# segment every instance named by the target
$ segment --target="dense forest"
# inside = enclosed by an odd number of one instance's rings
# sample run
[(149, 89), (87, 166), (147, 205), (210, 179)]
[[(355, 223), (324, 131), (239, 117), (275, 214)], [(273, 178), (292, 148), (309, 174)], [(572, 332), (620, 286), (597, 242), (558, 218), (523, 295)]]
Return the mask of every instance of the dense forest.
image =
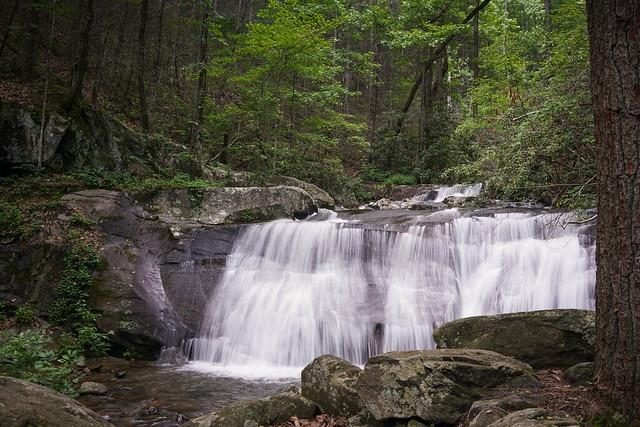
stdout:
[(301, 427), (539, 426), (640, 427), (640, 0), (2, 0), (0, 10), (0, 424), (46, 426), (179, 425)]
[(73, 110), (85, 105), (104, 110), (134, 128), (187, 145), (194, 158), (211, 165), (225, 164), (234, 169), (255, 171), (265, 176), (287, 175), (310, 181), (336, 194), (347, 189), (363, 197), (362, 182), (401, 184), (444, 182), (484, 182), (491, 195), (507, 199), (536, 199), (562, 206), (593, 206), (594, 146), (590, 95), (585, 2), (563, 0), (457, 1), (453, 0), (364, 2), (312, 0), (239, 1), (207, 0), (127, 0), (99, 1), (13, 0), (0, 4), (2, 98), (38, 108)]

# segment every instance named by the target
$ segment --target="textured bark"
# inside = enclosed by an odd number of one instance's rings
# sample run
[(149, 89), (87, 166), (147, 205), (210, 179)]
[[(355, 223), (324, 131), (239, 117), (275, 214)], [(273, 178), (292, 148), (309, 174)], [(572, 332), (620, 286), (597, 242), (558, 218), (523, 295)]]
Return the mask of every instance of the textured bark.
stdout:
[(191, 143), (194, 148), (199, 159), (202, 157), (202, 124), (204, 117), (204, 110), (207, 85), (207, 69), (206, 69), (208, 58), (209, 8), (209, 2), (205, 1), (203, 5), (204, 8), (202, 13), (201, 22), (199, 57), (199, 71), (198, 84), (196, 98), (194, 123), (191, 132)]
[(71, 94), (66, 105), (67, 109), (73, 109), (81, 98), (84, 86), (85, 77), (88, 70), (89, 60), (89, 56), (91, 41), (91, 32), (94, 21), (94, 4), (93, 0), (89, 0), (83, 2), (85, 18), (84, 26), (81, 35), (81, 48), (75, 67)]
[(632, 420), (640, 419), (640, 0), (590, 0), (588, 4), (588, 20), (591, 49), (591, 67), (593, 106), (595, 116), (598, 166), (597, 303), (596, 382), (601, 396), (620, 409)]
[(148, 9), (148, 0), (142, 0), (141, 7), (141, 11), (140, 24), (138, 38), (138, 84), (141, 119), (142, 127), (146, 132), (150, 129), (145, 83), (144, 75), (145, 69), (145, 39), (147, 19)]

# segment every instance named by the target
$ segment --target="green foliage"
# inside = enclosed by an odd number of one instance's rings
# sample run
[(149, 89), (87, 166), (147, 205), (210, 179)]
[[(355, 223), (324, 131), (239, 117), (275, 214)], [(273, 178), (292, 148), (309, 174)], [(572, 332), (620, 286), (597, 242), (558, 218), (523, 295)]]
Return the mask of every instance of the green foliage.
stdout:
[(0, 199), (0, 238), (17, 239), (23, 241), (28, 240), (39, 233), (42, 226), (40, 221), (28, 212), (23, 211), (16, 205)]
[(58, 350), (53, 350), (51, 340), (40, 331), (32, 330), (22, 332), (0, 345), (0, 370), (6, 374), (29, 381), (38, 383), (64, 393), (72, 395), (75, 393), (74, 386), (78, 377), (74, 371), (74, 364), (83, 358), (77, 348), (62, 348)]
[(15, 313), (15, 317), (18, 324), (26, 326), (33, 326), (37, 320), (37, 316), (34, 308), (29, 305), (22, 305), (16, 309)]
[(88, 228), (96, 224), (95, 223), (95, 222), (81, 213), (77, 212), (73, 212), (69, 221), (71, 226), (78, 227)]
[(127, 173), (120, 173), (97, 170), (88, 170), (72, 173), (73, 177), (82, 181), (86, 186), (94, 188), (102, 188), (123, 191), (130, 191), (134, 192), (143, 191), (153, 191), (163, 189), (207, 189), (220, 187), (220, 183), (199, 178), (193, 178), (186, 174), (182, 173), (178, 173), (171, 177), (157, 175), (144, 178), (134, 176)]
[(594, 416), (589, 420), (590, 424), (596, 427), (626, 427), (632, 425), (626, 417), (622, 414), (610, 409)]
[(95, 317), (88, 308), (88, 291), (92, 283), (92, 273), (100, 265), (101, 260), (94, 247), (72, 234), (70, 244), (64, 258), (64, 269), (56, 290), (56, 296), (50, 312), (50, 318), (51, 322), (58, 325), (71, 326), (77, 328), (81, 325), (94, 322)]
[(384, 184), (387, 185), (416, 185), (417, 181), (415, 177), (410, 175), (398, 174), (394, 174), (385, 179)]

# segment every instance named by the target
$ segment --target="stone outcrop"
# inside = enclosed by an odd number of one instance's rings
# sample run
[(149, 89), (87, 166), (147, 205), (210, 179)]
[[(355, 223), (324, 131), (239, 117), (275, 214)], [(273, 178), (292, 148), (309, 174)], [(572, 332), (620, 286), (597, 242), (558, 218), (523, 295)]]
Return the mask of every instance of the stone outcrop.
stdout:
[(302, 395), (316, 402), (323, 413), (339, 416), (351, 416), (358, 413), (363, 409), (363, 405), (355, 389), (355, 383), (361, 372), (360, 368), (336, 356), (326, 355), (317, 358), (305, 367), (301, 375)]
[[(135, 132), (108, 115), (94, 110), (84, 108), (74, 117), (66, 117), (54, 112), (48, 114), (46, 118), (42, 148), (42, 163), (45, 168), (52, 171), (76, 170), (90, 168), (115, 172), (124, 172), (142, 176), (169, 170), (199, 176), (203, 175), (203, 170), (189, 154), (188, 148), (161, 138), (154, 137)], [(34, 171), (37, 165), (39, 149), (40, 127), (40, 114), (23, 108), (0, 102), (0, 175), (17, 171)]]
[(505, 356), (485, 350), (436, 350), (426, 351), (392, 352), (372, 357), (365, 366), (356, 383), (356, 390), (367, 409), (376, 420), (417, 418), (428, 423), (452, 424), (462, 418), (474, 401), (483, 398), (490, 390), (515, 378), (531, 376), (532, 371), (530, 366)]
[[(100, 254), (106, 261), (107, 268), (96, 273), (94, 286), (90, 290), (91, 308), (98, 313), (98, 327), (109, 335), (116, 348), (130, 349), (149, 358), (157, 357), (161, 348), (173, 346), (196, 333), (211, 293), (222, 274), (236, 234), (246, 226), (232, 223), (261, 219), (291, 218), (304, 215), (315, 208), (315, 201), (303, 190), (291, 187), (274, 187), (265, 189), (259, 188), (163, 191), (132, 196), (119, 192), (103, 190), (89, 190), (68, 194), (61, 199), (66, 211), (79, 211), (92, 220), (100, 236)], [(22, 303), (35, 300), (39, 312), (47, 314), (55, 294), (56, 278), (60, 276), (66, 247), (62, 231), (51, 230), (52, 238), (44, 242), (0, 244), (0, 297)], [(61, 223), (68, 219), (68, 214), (61, 214)]]
[(285, 422), (291, 417), (306, 418), (312, 418), (317, 412), (317, 407), (314, 402), (300, 395), (300, 390), (296, 387), (290, 387), (281, 392), (261, 399), (240, 402), (217, 411), (192, 420), (185, 426), (194, 427), (244, 427), (248, 425), (255, 425), (270, 426)]
[(78, 402), (58, 392), (36, 384), (13, 378), (0, 376), (0, 424), (5, 427), (21, 427), (25, 426), (36, 427), (106, 427), (113, 426), (98, 415)]
[(470, 348), (490, 350), (521, 360), (536, 368), (555, 367), (568, 367), (581, 362), (593, 361), (595, 336), (595, 316), (593, 312), (585, 310), (545, 310), (532, 312), (463, 318), (440, 326), (433, 334), (439, 348)]

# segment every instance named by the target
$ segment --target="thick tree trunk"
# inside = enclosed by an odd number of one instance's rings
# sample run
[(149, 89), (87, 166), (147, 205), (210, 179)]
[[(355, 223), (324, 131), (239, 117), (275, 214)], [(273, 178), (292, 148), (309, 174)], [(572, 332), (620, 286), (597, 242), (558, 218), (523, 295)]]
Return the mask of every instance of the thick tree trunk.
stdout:
[(620, 409), (632, 420), (640, 419), (640, 33), (640, 0), (617, 1), (613, 0), (589, 0), (588, 5), (588, 19), (591, 50), (591, 80), (596, 129), (598, 169), (597, 300), (596, 384), (601, 396)]
[(83, 4), (84, 8), (85, 22), (81, 35), (81, 49), (75, 67), (71, 94), (66, 104), (67, 109), (71, 109), (75, 107), (79, 100), (81, 99), (84, 86), (84, 81), (88, 68), (90, 46), (91, 44), (91, 32), (94, 21), (94, 4), (93, 0), (86, 0)]
[(145, 38), (148, 9), (148, 0), (142, 0), (141, 5), (141, 13), (138, 40), (138, 82), (139, 96), (141, 119), (141, 123), (144, 130), (147, 132), (150, 128), (147, 103), (145, 85)]

